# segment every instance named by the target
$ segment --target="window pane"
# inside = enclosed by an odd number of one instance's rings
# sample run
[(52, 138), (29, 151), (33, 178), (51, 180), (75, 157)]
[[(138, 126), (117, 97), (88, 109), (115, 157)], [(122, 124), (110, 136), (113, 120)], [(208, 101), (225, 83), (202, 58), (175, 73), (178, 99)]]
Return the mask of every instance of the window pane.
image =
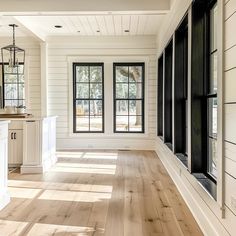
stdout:
[(89, 114), (89, 101), (85, 100), (79, 100), (77, 101), (76, 102), (76, 116), (88, 116)]
[(5, 99), (17, 99), (18, 95), (17, 90), (17, 84), (5, 84), (5, 92), (4, 90), (5, 94)]
[(209, 93), (212, 94), (218, 93), (217, 92), (217, 52), (216, 52), (212, 54), (210, 58), (210, 84), (209, 87), (210, 85)]
[(89, 84), (85, 83), (77, 83), (76, 99), (77, 98), (89, 98)]
[(90, 86), (90, 98), (100, 98), (101, 100), (102, 96), (102, 84), (100, 83), (91, 83)]
[(129, 114), (132, 115), (136, 115), (134, 116), (138, 115), (142, 115), (142, 102), (137, 100), (133, 100), (129, 101)]
[(15, 74), (5, 74), (4, 77), (4, 82), (7, 83), (17, 83), (17, 77), (19, 77)]
[(18, 85), (19, 87), (19, 95), (18, 99), (24, 99), (25, 97), (25, 90), (24, 86), (25, 88), (24, 84), (20, 84)]
[(126, 82), (127, 84), (128, 80), (128, 66), (117, 66), (116, 69), (116, 82)]
[(129, 81), (132, 82), (142, 82), (142, 67), (140, 66), (130, 66), (129, 69)]
[(129, 125), (130, 131), (134, 132), (138, 132), (142, 131), (142, 116), (129, 116)]
[(213, 175), (215, 177), (217, 177), (217, 140), (215, 139), (209, 138), (208, 141), (208, 148), (209, 146), (208, 153), (209, 151), (208, 156), (209, 156), (208, 161), (208, 169), (209, 173)]
[(100, 66), (91, 66), (90, 69), (90, 82), (102, 82), (102, 67)]
[(217, 138), (217, 98), (209, 98), (208, 101), (208, 135), (211, 137)]
[(102, 100), (91, 100), (90, 103), (90, 116), (101, 116), (103, 114), (102, 105)]
[(5, 106), (18, 106), (18, 100), (9, 100), (5, 99)]
[(102, 122), (102, 116), (97, 116), (91, 117), (90, 115), (90, 131), (102, 131), (103, 128), (102, 125), (103, 120)]
[(89, 117), (85, 116), (77, 116), (76, 119), (76, 131), (89, 131)]
[(88, 66), (76, 66), (76, 82), (88, 82), (89, 80), (89, 73)]
[(128, 116), (116, 116), (116, 129), (117, 131), (121, 131), (125, 132), (128, 131)]
[(128, 84), (118, 83), (116, 85), (116, 98), (128, 98)]
[(210, 31), (211, 29), (210, 35), (211, 51), (212, 52), (216, 50), (217, 48), (217, 5), (216, 5), (211, 9), (210, 14)]
[(126, 100), (127, 101), (122, 100), (118, 100), (117, 102), (116, 100), (116, 114), (119, 115), (128, 115), (128, 101)]
[(134, 98), (141, 99), (142, 97), (142, 83), (130, 83), (129, 86), (129, 98)]

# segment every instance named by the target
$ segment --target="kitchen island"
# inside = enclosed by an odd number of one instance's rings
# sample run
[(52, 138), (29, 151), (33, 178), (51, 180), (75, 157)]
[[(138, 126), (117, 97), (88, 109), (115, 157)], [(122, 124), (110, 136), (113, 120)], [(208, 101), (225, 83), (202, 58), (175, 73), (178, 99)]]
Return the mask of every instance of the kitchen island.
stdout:
[(52, 117), (38, 117), (16, 118), (0, 118), (0, 120), (7, 120), (11, 121), (8, 130), (8, 167), (20, 167), (21, 174), (28, 173), (42, 173), (48, 170), (51, 166), (55, 164), (56, 160), (56, 117), (54, 116)]
[(8, 126), (10, 121), (0, 121), (0, 210), (6, 206), (10, 201), (10, 197), (7, 191), (8, 170)]

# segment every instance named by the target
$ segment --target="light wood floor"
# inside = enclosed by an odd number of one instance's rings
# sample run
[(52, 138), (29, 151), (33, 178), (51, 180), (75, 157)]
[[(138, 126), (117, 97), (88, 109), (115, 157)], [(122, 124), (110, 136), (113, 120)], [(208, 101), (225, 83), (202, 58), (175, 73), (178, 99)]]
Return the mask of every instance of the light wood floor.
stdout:
[(83, 151), (79, 152), (59, 152), (59, 162), (48, 172), (43, 175), (21, 175), (17, 173), (11, 173), (9, 177), (9, 188), (12, 198), (11, 203), (0, 212), (0, 236), (46, 236), (51, 235), (56, 236), (83, 235), (130, 236), (138, 236), (171, 235), (175, 236), (188, 235), (194, 236), (203, 235), (189, 210), (166, 171), (154, 152), (148, 151), (120, 151), (100, 152)]

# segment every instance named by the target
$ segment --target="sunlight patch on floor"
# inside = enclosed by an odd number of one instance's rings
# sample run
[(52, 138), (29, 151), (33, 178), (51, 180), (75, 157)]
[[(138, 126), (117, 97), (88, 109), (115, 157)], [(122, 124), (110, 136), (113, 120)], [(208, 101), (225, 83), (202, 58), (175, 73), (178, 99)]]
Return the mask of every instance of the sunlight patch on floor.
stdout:
[(50, 182), (34, 181), (14, 180), (8, 180), (8, 187), (16, 188), (28, 188), (41, 189), (48, 188), (46, 189), (60, 190), (64, 190), (71, 191), (69, 190), (76, 191), (85, 191), (96, 192), (111, 193), (113, 188), (111, 185), (106, 185), (86, 184), (67, 183), (55, 182)]
[(104, 200), (111, 199), (111, 193), (95, 192), (84, 192), (80, 191), (78, 192), (72, 191), (68, 191), (50, 190), (45, 190), (38, 199), (43, 200), (47, 200), (66, 201), (85, 202), (96, 202)]
[(52, 167), (50, 171), (52, 172), (73, 173), (96, 174), (103, 174), (114, 175), (116, 171), (116, 169), (114, 168), (110, 169), (105, 167), (104, 168), (100, 167), (101, 168), (85, 167), (81, 167), (73, 168), (73, 166), (63, 166), (57, 165), (53, 167)]
[(64, 151), (60, 151), (62, 152), (57, 152), (57, 157), (60, 158), (68, 158), (81, 159), (79, 158), (88, 159), (102, 159), (113, 160), (117, 160), (118, 156), (118, 153), (116, 152), (78, 152), (70, 151), (72, 152)]
[(21, 198), (32, 199), (36, 197), (42, 190), (42, 189), (23, 188), (12, 187), (8, 187), (8, 192), (9, 190), (10, 197), (15, 198)]

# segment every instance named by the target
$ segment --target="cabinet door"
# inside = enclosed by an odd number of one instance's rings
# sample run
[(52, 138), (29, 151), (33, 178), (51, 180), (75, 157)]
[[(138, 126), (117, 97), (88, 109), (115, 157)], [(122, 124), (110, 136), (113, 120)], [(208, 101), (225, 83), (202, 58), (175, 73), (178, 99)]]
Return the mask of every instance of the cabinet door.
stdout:
[(21, 165), (23, 162), (23, 130), (14, 130), (14, 158), (15, 158), (14, 160), (14, 164)]
[(8, 164), (12, 167), (21, 165), (23, 161), (23, 130), (9, 130), (9, 135), (8, 140), (9, 140), (8, 144), (8, 148), (9, 158)]
[(15, 155), (14, 152), (14, 132), (13, 130), (9, 130), (8, 133), (8, 163), (11, 167), (14, 163), (15, 158), (14, 155)]

